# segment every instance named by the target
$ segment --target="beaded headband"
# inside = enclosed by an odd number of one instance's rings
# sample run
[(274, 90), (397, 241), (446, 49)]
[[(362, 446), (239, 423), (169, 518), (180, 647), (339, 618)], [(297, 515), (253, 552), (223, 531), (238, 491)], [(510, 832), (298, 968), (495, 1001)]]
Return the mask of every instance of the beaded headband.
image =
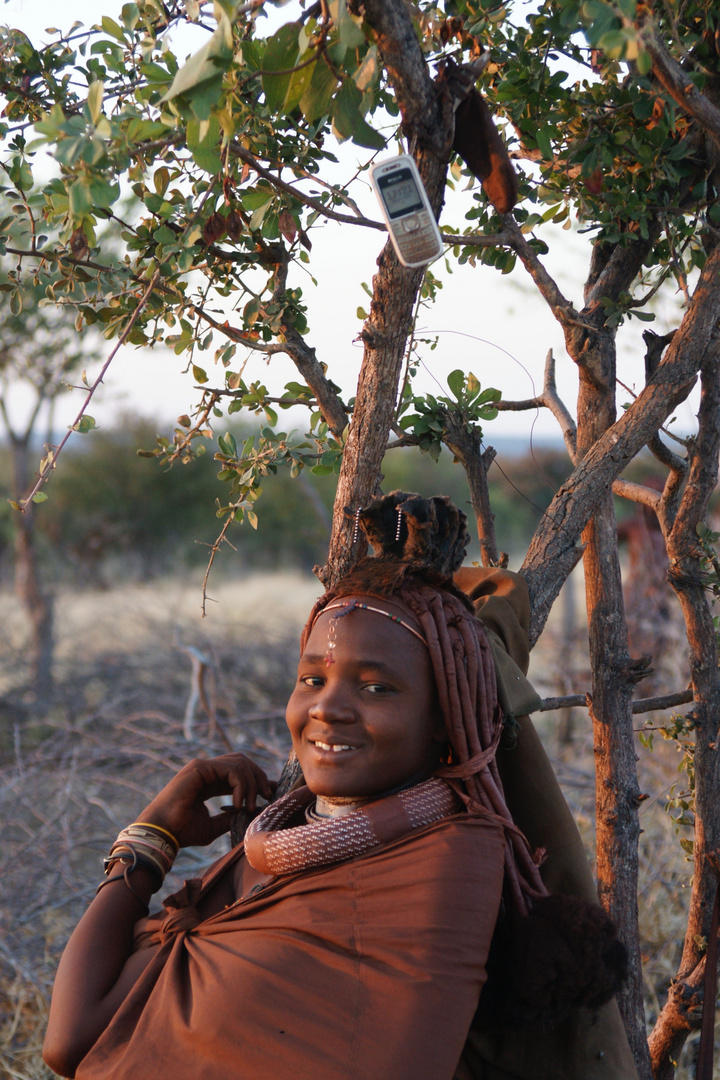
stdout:
[(341, 618), (354, 610), (367, 610), (384, 616), (406, 629), (425, 645), (428, 646), (425, 638), (413, 627), (400, 617), (380, 608), (353, 599), (345, 603), (339, 602), (327, 605), (318, 616), (334, 609), (341, 609), (339, 614), (332, 618), (328, 632), (328, 651), (324, 659), (327, 666), (335, 662), (332, 652), (336, 646), (335, 635), (337, 619)]

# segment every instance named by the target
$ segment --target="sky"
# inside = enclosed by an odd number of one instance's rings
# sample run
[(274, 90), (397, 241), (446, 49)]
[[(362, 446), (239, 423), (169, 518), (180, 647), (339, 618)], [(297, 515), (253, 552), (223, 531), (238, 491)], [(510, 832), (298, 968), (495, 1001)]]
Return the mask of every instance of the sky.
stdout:
[[(541, 391), (544, 360), (550, 348), (556, 356), (558, 391), (572, 412), (577, 392), (576, 368), (566, 353), (561, 330), (520, 265), (511, 275), (501, 275), (491, 267), (456, 267), (449, 276), (441, 259), (432, 269), (444, 282), (436, 304), (420, 313), (418, 334), (439, 339), (435, 351), (426, 351), (415, 385), (420, 392), (445, 393), (447, 374), (458, 367), (474, 373), (482, 385), (498, 387), (505, 398), (526, 399)], [(309, 313), (309, 341), (347, 397), (353, 395), (363, 351), (356, 338), (362, 326), (356, 310), (369, 302), (361, 283), (370, 283), (384, 239), (379, 232), (357, 228), (350, 231), (330, 224), (312, 230), (312, 272), (319, 282), (316, 288), (302, 275), (293, 282), (302, 286)], [(177, 416), (188, 412), (199, 397), (190, 374), (182, 371), (185, 360), (166, 350), (123, 348), (114, 360), (89, 410), (100, 426), (113, 426), (124, 412), (158, 420), (159, 425), (171, 425)], [(0, 20), (25, 31), (34, 41), (43, 40), (45, 26), (67, 27), (76, 19), (90, 26), (103, 14), (116, 15), (122, 4), (117, 0), (71, 0), (67, 5), (47, 0), (11, 0), (0, 6)], [(568, 300), (582, 307), (582, 288), (589, 256), (588, 238), (558, 226), (542, 230), (551, 252), (542, 260)], [(511, 436), (527, 444), (560, 440), (557, 424), (545, 409), (526, 413), (503, 413), (486, 428), (486, 441)], [(643, 384), (643, 324), (634, 319), (619, 330), (619, 350), (624, 382), (638, 393)], [(278, 390), (298, 375), (288, 358), (274, 357), (271, 368), (254, 360), (247, 374)], [(471, 191), (448, 192), (444, 221), (457, 220), (473, 205)], [(679, 302), (672, 298), (656, 309), (655, 332), (662, 334), (679, 323)], [(70, 425), (82, 403), (79, 389), (61, 398), (56, 407), (57, 425)], [(678, 410), (676, 430), (691, 430), (696, 401), (692, 399)], [(382, 220), (370, 188), (359, 202), (369, 217)], [(287, 425), (301, 427), (305, 417), (288, 413)], [(340, 149), (345, 160), (352, 160), (354, 148), (348, 143)], [(100, 357), (107, 357), (114, 344), (102, 341)], [(630, 399), (623, 389), (618, 402)], [(188, 53), (198, 46), (188, 39)]]

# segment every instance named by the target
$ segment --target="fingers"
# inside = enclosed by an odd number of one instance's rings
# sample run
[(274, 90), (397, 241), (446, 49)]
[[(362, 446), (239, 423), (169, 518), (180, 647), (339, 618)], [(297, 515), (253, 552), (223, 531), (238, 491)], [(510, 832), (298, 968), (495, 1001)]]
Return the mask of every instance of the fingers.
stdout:
[[(231, 753), (212, 759), (195, 759), (186, 765), (143, 812), (142, 820), (154, 822), (166, 828), (174, 834), (182, 846), (209, 842), (230, 828), (232, 813), (245, 807), (251, 815), (256, 812), (258, 796), (271, 801), (275, 789), (261, 768), (243, 754)], [(205, 803), (209, 798), (231, 794), (234, 811), (223, 812), (216, 819), (211, 818)], [(210, 831), (211, 835), (206, 839), (198, 840), (198, 836)]]
[(237, 811), (244, 807), (252, 814), (256, 811), (258, 795), (269, 802), (273, 796), (273, 789), (264, 771), (251, 760), (243, 755), (227, 755), (236, 759), (231, 766), (227, 779), (232, 788), (233, 804)]
[(263, 770), (253, 761), (241, 753), (232, 753), (215, 758), (196, 760), (189, 765), (193, 775), (192, 780), (197, 785), (195, 797), (203, 802), (214, 796), (232, 794), (233, 805), (237, 811), (245, 806), (251, 814), (257, 809), (257, 801), (259, 796), (269, 802), (274, 796), (274, 788)]

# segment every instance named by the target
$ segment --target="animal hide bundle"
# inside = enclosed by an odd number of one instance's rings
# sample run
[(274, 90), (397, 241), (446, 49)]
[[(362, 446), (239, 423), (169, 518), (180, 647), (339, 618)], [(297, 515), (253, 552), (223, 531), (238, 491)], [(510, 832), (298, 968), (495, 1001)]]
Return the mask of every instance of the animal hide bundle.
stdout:
[(583, 1006), (592, 1012), (611, 999), (621, 988), (627, 977), (627, 951), (618, 937), (615, 924), (599, 906), (573, 896), (556, 894), (537, 899), (529, 915), (521, 918), (506, 915), (498, 921), (487, 967), (488, 982), (480, 1001), (475, 1021), (480, 1027), (500, 1023), (517, 1028), (530, 1024), (552, 1028), (563, 1022), (576, 1006)]
[(450, 57), (444, 62), (435, 81), (446, 87), (454, 103), (454, 126), (453, 149), (481, 182), (484, 191), (496, 211), (501, 214), (509, 212), (517, 202), (518, 194), (517, 176), (502, 138), (495, 126), (488, 106), (475, 86), (475, 82), (488, 57), (487, 53), (480, 60), (459, 67)]

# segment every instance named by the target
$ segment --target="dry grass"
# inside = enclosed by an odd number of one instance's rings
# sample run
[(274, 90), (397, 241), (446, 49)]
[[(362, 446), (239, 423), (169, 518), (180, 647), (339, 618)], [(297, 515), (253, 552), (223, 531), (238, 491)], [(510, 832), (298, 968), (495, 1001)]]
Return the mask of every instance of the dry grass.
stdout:
[[(0, 618), (5, 632), (0, 647), (0, 808), (4, 840), (0, 853), (0, 1077), (15, 1080), (48, 1080), (52, 1075), (39, 1058), (50, 992), (59, 953), (99, 881), (101, 859), (114, 835), (189, 757), (225, 752), (221, 731), (211, 733), (200, 709), (193, 743), (182, 738), (182, 722), (190, 687), (190, 662), (181, 645), (199, 647), (214, 663), (218, 718), (233, 745), (253, 755), (271, 775), (278, 775), (288, 747), (282, 716), (292, 677), (299, 630), (319, 588), (315, 579), (276, 575), (215, 587), (221, 603), (211, 606), (208, 620), (199, 619), (200, 583), (174, 580), (104, 592), (69, 593), (58, 598), (56, 688), (52, 702), (37, 713), (20, 693), (25, 624), (11, 596), (0, 594)], [(641, 921), (650, 1019), (657, 1014), (665, 989), (675, 972), (683, 936), (691, 870), (663, 806), (676, 775), (677, 755), (669, 744), (661, 744), (652, 755), (640, 750), (641, 785), (649, 795), (642, 809)], [(577, 712), (571, 736), (550, 713), (543, 716), (540, 727), (589, 851), (593, 851), (593, 788), (591, 735), (585, 711)], [(560, 616), (556, 617), (535, 654), (531, 674), (543, 693), (555, 693), (587, 687), (583, 656), (569, 655)], [(171, 891), (225, 848), (223, 839), (212, 850), (184, 850), (166, 887)], [(694, 1048), (688, 1045), (677, 1072), (678, 1080), (690, 1080)], [(564, 656), (562, 674), (554, 660)]]

